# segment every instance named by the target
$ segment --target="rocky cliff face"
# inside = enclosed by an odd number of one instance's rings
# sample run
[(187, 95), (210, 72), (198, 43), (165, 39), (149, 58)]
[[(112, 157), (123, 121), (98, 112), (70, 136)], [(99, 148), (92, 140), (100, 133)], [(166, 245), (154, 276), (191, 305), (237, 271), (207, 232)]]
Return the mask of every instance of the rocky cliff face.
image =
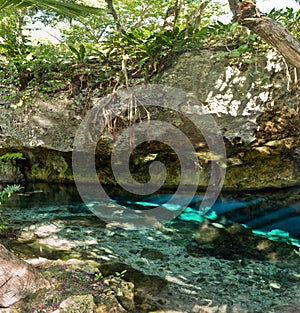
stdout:
[(278, 187), (286, 185), (298, 184), (300, 180), (299, 173), (300, 118), (298, 113), (300, 105), (300, 92), (296, 69), (289, 69), (282, 58), (271, 52), (265, 57), (249, 61), (235, 62), (221, 58), (217, 54), (210, 51), (202, 51), (196, 55), (189, 53), (181, 56), (170, 70), (164, 73), (161, 81), (165, 84), (178, 87), (194, 94), (207, 109), (209, 113), (213, 114), (222, 132), (226, 143), (227, 159), (227, 170), (225, 187), (234, 188), (247, 188)]
[[(300, 105), (299, 85), (297, 81), (297, 74), (293, 69), (289, 69), (281, 58), (271, 53), (265, 57), (241, 62), (220, 57), (216, 52), (204, 50), (196, 53), (186, 53), (174, 60), (173, 65), (157, 79), (160, 84), (176, 87), (197, 98), (205, 112), (213, 117), (222, 133), (226, 147), (227, 159), (227, 170), (224, 188), (249, 188), (278, 187), (300, 183), (300, 120), (298, 112)], [(33, 181), (37, 180), (56, 181), (72, 181), (72, 157), (73, 141), (77, 130), (84, 117), (84, 112), (87, 105), (87, 99), (80, 95), (75, 99), (68, 99), (67, 94), (60, 94), (48, 100), (36, 99), (32, 105), (15, 109), (6, 104), (2, 106), (0, 116), (0, 154), (10, 151), (22, 151), (26, 160), (2, 161), (0, 165), (0, 181)], [(149, 146), (139, 150), (133, 155), (132, 170), (136, 171), (136, 177), (143, 182), (150, 163), (164, 150), (160, 158), (168, 163), (170, 176), (165, 184), (172, 186), (178, 183), (178, 173), (176, 157), (171, 153), (167, 156), (165, 147), (154, 148)], [(101, 182), (114, 183), (110, 167), (107, 162), (109, 156), (107, 144), (103, 142), (97, 145), (98, 156), (97, 161)], [(96, 106), (99, 100), (96, 89), (88, 102), (91, 107)], [(211, 160), (207, 154), (202, 153), (203, 164), (208, 164)], [(180, 117), (172, 116), (174, 124), (182, 124)], [(204, 166), (202, 174), (208, 176), (209, 168)], [(204, 187), (207, 180), (200, 181), (200, 187)], [(108, 132), (111, 136), (111, 124)]]

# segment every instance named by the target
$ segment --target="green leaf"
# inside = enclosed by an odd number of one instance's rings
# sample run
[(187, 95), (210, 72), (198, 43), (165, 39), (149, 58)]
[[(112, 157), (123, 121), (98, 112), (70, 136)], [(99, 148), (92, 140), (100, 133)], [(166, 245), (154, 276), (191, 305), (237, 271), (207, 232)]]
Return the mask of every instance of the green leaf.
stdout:
[(138, 62), (138, 68), (141, 69), (145, 63), (149, 60), (149, 57), (148, 56), (142, 59)]
[(69, 49), (74, 53), (77, 55), (80, 53), (78, 51), (73, 45), (69, 44), (68, 44)]
[(239, 26), (238, 22), (234, 22), (236, 23), (232, 23), (230, 27), (230, 32), (234, 31), (235, 29), (239, 27)]
[(230, 54), (230, 52), (220, 52), (222, 53), (218, 53), (219, 58), (220, 57), (229, 56)]
[(79, 61), (82, 62), (83, 62), (85, 57), (86, 51), (86, 50), (83, 44), (81, 44), (79, 50), (79, 58), (80, 56)]
[(23, 154), (18, 152), (19, 153), (7, 153), (1, 156), (0, 157), (0, 163), (3, 160), (9, 160), (22, 159), (26, 159), (23, 156)]
[(269, 79), (269, 76), (266, 74), (264, 74), (261, 80), (261, 84), (259, 85), (264, 86), (268, 83)]
[(256, 41), (258, 36), (255, 34), (251, 35), (249, 37), (250, 40), (255, 41)]
[(233, 50), (232, 52), (231, 50), (230, 56), (233, 57), (240, 57), (241, 53), (237, 50)]
[(247, 59), (243, 61), (247, 64), (252, 64), (257, 61), (254, 59)]
[(247, 51), (248, 49), (249, 51), (249, 47), (248, 44), (243, 44), (245, 45), (241, 45), (237, 50), (241, 53), (243, 53)]
[(38, 0), (2, 0), (2, 4), (0, 4), (0, 10), (6, 9), (31, 8), (38, 8), (44, 10), (50, 10), (55, 11), (60, 14), (70, 17), (75, 17), (88, 16), (92, 14), (95, 15), (99, 15), (103, 13), (103, 9), (83, 5), (79, 5), (74, 3), (67, 2), (55, 0), (42, 0), (44, 1)]
[(10, 197), (12, 194), (13, 193), (21, 190), (22, 188), (21, 186), (17, 185), (8, 185), (10, 186), (6, 186), (0, 193), (0, 205), (3, 202), (6, 197)]
[(172, 39), (165, 35), (161, 34), (160, 33), (158, 37), (162, 39), (163, 41), (164, 42), (168, 44), (169, 45), (173, 44), (172, 43)]

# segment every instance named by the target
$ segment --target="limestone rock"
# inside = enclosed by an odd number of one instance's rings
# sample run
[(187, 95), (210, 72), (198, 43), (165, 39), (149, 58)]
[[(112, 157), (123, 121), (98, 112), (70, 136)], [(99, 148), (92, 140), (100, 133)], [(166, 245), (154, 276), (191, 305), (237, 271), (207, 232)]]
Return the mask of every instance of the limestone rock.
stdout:
[(76, 296), (72, 296), (63, 301), (60, 305), (60, 313), (93, 313), (95, 308), (95, 304), (94, 299), (92, 295), (80, 295)]
[(12, 308), (5, 308), (1, 309), (0, 307), (0, 313), (19, 313), (20, 311), (16, 309)]
[(163, 260), (164, 258), (164, 254), (160, 251), (156, 249), (154, 249), (144, 248), (141, 252), (141, 256), (144, 258), (151, 260)]
[(60, 151), (71, 151), (73, 141), (73, 137), (80, 122), (80, 107), (76, 106), (72, 100), (68, 99), (66, 94), (62, 93), (49, 100), (43, 99), (35, 99), (30, 108), (26, 107), (22, 107), (14, 109), (3, 109), (0, 118), (0, 123), (4, 133), (0, 138), (0, 148), (19, 147), (27, 147), (31, 148), (38, 147), (45, 147)]
[(14, 303), (31, 294), (42, 288), (49, 288), (50, 286), (49, 282), (33, 267), (24, 261), (18, 258), (12, 253), (7, 250), (4, 246), (0, 245), (0, 307), (8, 307)]
[(97, 308), (97, 313), (102, 313), (106, 312), (113, 313), (115, 312), (118, 313), (130, 311), (134, 308), (134, 284), (114, 277), (109, 277), (104, 283), (108, 286), (100, 296), (100, 303)]
[(16, 164), (16, 160), (6, 160), (0, 162), (0, 181), (5, 182), (13, 182), (22, 180), (24, 177), (24, 176), (21, 171), (17, 166)]
[[(170, 97), (163, 96), (161, 101), (171, 102), (175, 112), (180, 106), (190, 116), (211, 115), (216, 122), (225, 142), (228, 161), (224, 187), (232, 189), (276, 187), (295, 185), (300, 183), (300, 158), (299, 97), (296, 82), (286, 89), (288, 70), (293, 78), (293, 69), (287, 69), (281, 58), (271, 52), (249, 64), (237, 62), (220, 57), (219, 52), (206, 50), (184, 53), (173, 60), (173, 64), (156, 79), (158, 83), (166, 86), (175, 87), (183, 91), (175, 96), (170, 93)], [(4, 106), (0, 115), (0, 155), (13, 149), (22, 152), (26, 159), (0, 164), (0, 181), (37, 181), (72, 181), (72, 154), (74, 137), (82, 121), (82, 104), (69, 98), (66, 92), (57, 93), (52, 99), (33, 99), (32, 106), (13, 109), (8, 106), (5, 91), (0, 94), (0, 103)], [(169, 171), (164, 187), (173, 188), (178, 185), (180, 178), (178, 174), (179, 165), (176, 159), (176, 155), (171, 153), (165, 147), (148, 144), (147, 149), (143, 146), (135, 150), (132, 160), (132, 170), (138, 182), (147, 182), (149, 165), (154, 161), (163, 161)], [(158, 119), (176, 126), (188, 134), (189, 140), (197, 142), (201, 172), (199, 186), (206, 188), (209, 180), (211, 158), (203, 155), (200, 140), (187, 121), (178, 114), (163, 115), (159, 110), (153, 109), (151, 119)], [(108, 185), (116, 183), (111, 171), (110, 160), (106, 162), (111, 152), (110, 141), (102, 140), (97, 147), (97, 165), (100, 182)], [(94, 107), (98, 104), (100, 95), (94, 92), (91, 101)], [(121, 150), (128, 145), (128, 139), (119, 142)], [(152, 100), (154, 95), (148, 94), (142, 100)], [(185, 177), (192, 177), (195, 169), (191, 166), (191, 174)], [(128, 100), (125, 94), (121, 104)], [(99, 122), (91, 120), (91, 126)], [(163, 177), (160, 171), (156, 178)], [(262, 82), (268, 76), (268, 83)], [(87, 159), (83, 158), (83, 166)], [(164, 135), (170, 135), (167, 130)]]
[(57, 232), (58, 231), (58, 227), (54, 225), (49, 223), (49, 224), (39, 226), (35, 231), (35, 235), (39, 238), (43, 238), (47, 237), (53, 233)]
[(126, 313), (126, 311), (121, 305), (116, 298), (112, 295), (107, 295), (101, 299), (103, 299), (103, 302), (102, 302), (97, 306), (96, 313)]
[(126, 310), (132, 310), (134, 307), (134, 294), (133, 290), (134, 288), (134, 284), (130, 282), (127, 282), (122, 280), (119, 285), (117, 292), (116, 297), (118, 300)]

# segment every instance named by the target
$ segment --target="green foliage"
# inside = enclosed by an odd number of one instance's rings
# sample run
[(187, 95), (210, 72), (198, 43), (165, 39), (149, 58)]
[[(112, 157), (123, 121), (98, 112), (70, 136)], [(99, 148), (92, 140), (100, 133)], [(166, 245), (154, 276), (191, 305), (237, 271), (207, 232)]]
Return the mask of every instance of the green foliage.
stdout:
[(69, 71), (68, 56), (65, 55), (61, 49), (52, 45), (40, 44), (42, 45), (31, 47), (30, 51), (26, 56), (20, 55), (9, 59), (7, 64), (5, 67), (5, 62), (0, 63), (0, 78), (4, 84), (8, 86), (11, 85), (16, 87), (18, 91), (14, 93), (11, 97), (23, 102), (28, 100), (36, 93), (41, 93), (44, 95), (52, 94), (62, 89), (66, 88), (68, 81), (68, 77), (67, 75)]
[(166, 59), (170, 56), (179, 48), (180, 44), (178, 39), (183, 36), (183, 32), (180, 32), (177, 27), (173, 32), (167, 31), (165, 30), (153, 33), (146, 29), (132, 29), (127, 31), (123, 31), (121, 35), (118, 34), (105, 42), (106, 49), (109, 51), (109, 58), (112, 58), (121, 62), (122, 58), (122, 52), (125, 51), (128, 56), (128, 68), (131, 72), (142, 73), (143, 77), (147, 80), (162, 69), (166, 64)]
[[(10, 197), (13, 193), (21, 190), (23, 188), (19, 185), (13, 184), (15, 185), (9, 185), (5, 187), (4, 188), (1, 192), (0, 190), (0, 205), (3, 203), (6, 198)], [(1, 156), (0, 157), (0, 162), (4, 160), (10, 160), (21, 159), (25, 159), (22, 153), (7, 153)], [(7, 223), (0, 215), (0, 233), (4, 231), (7, 227)]]
[(278, 22), (283, 26), (287, 28), (299, 41), (300, 39), (300, 10), (295, 11), (293, 8), (284, 8), (286, 9), (277, 10), (273, 9), (268, 15), (268, 16)]
[[(10, 197), (14, 192), (17, 192), (21, 190), (23, 188), (20, 186), (15, 184), (13, 185), (9, 185), (5, 187), (1, 192), (0, 190), (0, 206), (4, 201), (5, 199)], [(6, 220), (1, 216), (0, 217), (0, 233), (1, 233), (6, 229), (8, 224)]]
[(125, 273), (126, 275), (127, 270), (123, 270), (122, 272), (115, 272), (115, 275), (116, 279), (121, 280), (123, 277), (124, 279)]
[(262, 76), (260, 85), (263, 86), (264, 86), (268, 83), (270, 78), (269, 75), (265, 74), (262, 75), (264, 76)]
[(15, 11), (5, 11), (0, 14), (0, 51), (2, 58), (0, 55), (0, 78), (3, 85), (13, 87), (13, 91), (8, 94), (12, 101), (21, 103), (25, 101), (37, 92), (41, 92), (45, 94), (56, 92), (65, 86), (60, 77), (64, 77), (63, 70), (68, 67), (61, 66), (66, 58), (58, 47), (50, 44), (40, 44), (36, 46), (32, 45), (29, 40), (28, 35), (24, 35), (24, 29), (27, 28), (32, 12), (19, 10)]
[[(184, 8), (181, 7), (175, 27), (172, 31), (163, 29), (162, 25), (167, 11), (174, 1), (147, 0), (142, 2), (135, 0), (114, 0), (113, 4), (119, 17), (122, 29), (117, 31), (114, 19), (108, 11), (105, 1), (99, 2), (99, 9), (82, 7), (78, 4), (85, 1), (76, 0), (68, 2), (53, 0), (42, 1), (32, 0), (21, 1), (13, 0), (5, 0), (0, 6), (5, 9), (0, 14), (0, 81), (10, 90), (5, 95), (11, 99), (12, 106), (17, 107), (29, 102), (36, 93), (50, 98), (54, 93), (64, 90), (71, 90), (74, 77), (84, 76), (89, 83), (89, 88), (100, 87), (104, 94), (123, 86), (136, 82), (135, 77), (145, 82), (153, 82), (158, 74), (168, 66), (176, 55), (186, 51), (208, 48), (220, 51), (219, 56), (246, 63), (253, 63), (259, 52), (265, 50), (267, 46), (260, 41), (256, 35), (235, 23), (221, 23), (217, 18), (223, 14), (226, 7), (217, 2), (211, 2), (198, 12), (200, 2), (195, 0), (184, 1)], [(60, 44), (36, 43), (31, 42), (26, 31), (32, 22), (41, 21), (47, 25), (57, 27), (60, 21), (64, 22)], [(285, 13), (278, 11), (271, 11), (270, 16), (289, 28), (295, 35), (299, 35), (299, 13), (287, 8)], [(262, 86), (268, 83), (268, 77), (261, 73), (258, 77)], [(195, 20), (194, 12), (201, 14)], [(189, 16), (193, 23), (188, 23)]]
[(86, 54), (86, 50), (84, 45), (82, 44), (80, 44), (78, 49), (73, 45), (72, 44), (68, 44), (69, 49), (71, 50), (76, 57), (78, 62), (81, 63), (83, 63), (85, 59)]
[(21, 190), (23, 188), (19, 185), (13, 184), (15, 185), (9, 185), (4, 188), (0, 193), (0, 204), (6, 199), (4, 198), (9, 198), (13, 193)]
[(18, 153), (7, 153), (1, 156), (0, 157), (0, 163), (3, 160), (9, 160), (22, 159), (26, 159), (24, 158), (22, 153), (16, 152)]
[[(9, 185), (5, 187), (1, 192), (0, 190), (0, 204), (3, 202), (6, 197), (10, 197), (14, 192), (21, 190), (22, 187), (14, 184), (15, 185)], [(22, 153), (16, 152), (18, 153), (7, 153), (1, 156), (0, 157), (0, 162), (6, 160), (12, 160), (21, 159), (25, 159)]]
[(82, 5), (82, 4), (79, 5), (73, 2), (64, 1), (50, 0), (45, 0), (41, 1), (37, 0), (2, 0), (2, 2), (0, 5), (0, 10), (11, 8), (12, 9), (35, 8), (39, 8), (43, 10), (52, 10), (60, 14), (70, 17), (86, 16), (92, 14), (101, 14), (102, 10), (100, 9)]
[(0, 46), (0, 52), (6, 56), (12, 58), (18, 55), (25, 55), (28, 51), (28, 45), (29, 41), (27, 36), (24, 34), (23, 29), (29, 21), (28, 12), (20, 10), (12, 11), (8, 10), (8, 11), (1, 12), (0, 17), (0, 39), (1, 37)]
[(97, 280), (97, 281), (102, 279), (103, 278), (103, 274), (99, 272), (97, 273), (95, 273), (94, 278), (95, 276), (95, 280)]

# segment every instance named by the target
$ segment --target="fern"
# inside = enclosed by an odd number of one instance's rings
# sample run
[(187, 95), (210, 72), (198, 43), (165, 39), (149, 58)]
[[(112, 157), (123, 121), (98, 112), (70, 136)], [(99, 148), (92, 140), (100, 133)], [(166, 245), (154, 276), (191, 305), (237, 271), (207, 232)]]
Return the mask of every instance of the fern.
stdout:
[(0, 157), (0, 163), (3, 160), (9, 160), (22, 159), (26, 159), (23, 156), (23, 154), (19, 152), (15, 153), (7, 153), (1, 156)]
[(9, 185), (4, 188), (0, 193), (0, 205), (3, 202), (6, 197), (10, 197), (13, 193), (21, 190), (23, 188), (19, 185), (13, 184), (15, 185)]
[[(9, 185), (4, 188), (0, 193), (0, 206), (3, 201), (4, 201), (6, 197), (10, 197), (12, 194), (13, 193), (21, 190), (23, 188), (20, 186), (15, 184), (13, 185)], [(0, 233), (2, 233), (6, 229), (8, 224), (7, 221), (0, 216)]]
[[(5, 187), (1, 192), (0, 190), (0, 204), (3, 202), (6, 197), (10, 197), (13, 193), (21, 190), (23, 188), (19, 185), (13, 184), (15, 185), (9, 185)], [(25, 159), (23, 156), (23, 154), (19, 152), (15, 153), (7, 153), (1, 156), (0, 157), (0, 162), (4, 160), (10, 160), (21, 159)], [(1, 226), (1, 221), (0, 224)]]

